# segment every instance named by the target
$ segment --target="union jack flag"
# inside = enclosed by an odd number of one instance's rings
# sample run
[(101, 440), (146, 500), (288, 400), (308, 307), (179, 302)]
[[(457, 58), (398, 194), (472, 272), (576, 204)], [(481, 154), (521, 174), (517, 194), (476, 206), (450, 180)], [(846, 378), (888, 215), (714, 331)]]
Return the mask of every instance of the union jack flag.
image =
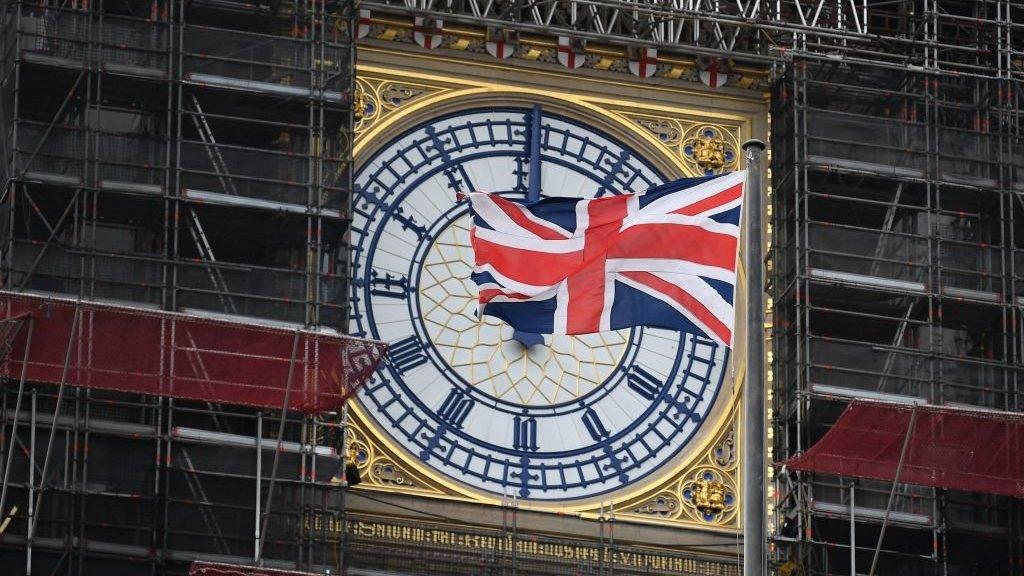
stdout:
[(472, 278), (479, 288), (480, 313), (500, 318), (519, 331), (547, 334), (583, 334), (643, 325), (667, 328), (702, 335), (731, 347), (734, 324), (734, 298), (742, 200), (746, 171), (722, 175), (678, 180), (651, 189), (643, 194), (628, 194), (592, 199), (548, 198), (525, 204), (487, 193), (469, 193), (473, 222), (470, 235), (476, 261)]

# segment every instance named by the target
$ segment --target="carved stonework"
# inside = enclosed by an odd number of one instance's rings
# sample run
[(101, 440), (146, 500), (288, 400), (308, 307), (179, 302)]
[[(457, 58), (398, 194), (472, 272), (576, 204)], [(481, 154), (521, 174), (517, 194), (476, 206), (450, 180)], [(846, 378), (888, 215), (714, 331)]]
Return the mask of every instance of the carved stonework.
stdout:
[(368, 434), (365, 423), (354, 412), (350, 412), (347, 441), (348, 445), (346, 460), (355, 462), (362, 476), (361, 489), (393, 491), (397, 488), (404, 492), (429, 495), (444, 495), (444, 489), (434, 484), (405, 465), (400, 457), (372, 434)]
[(726, 123), (710, 124), (680, 117), (643, 115), (627, 112), (621, 112), (627, 117), (650, 133), (668, 150), (682, 160), (687, 167), (690, 176), (698, 176), (727, 172), (740, 169), (739, 142), (741, 138), (740, 126)]
[(732, 479), (720, 471), (712, 468), (697, 469), (689, 478), (682, 483), (681, 493), (685, 510), (702, 521), (711, 524), (717, 524), (730, 515), (735, 515), (737, 499), (736, 489)]
[(694, 160), (700, 167), (706, 171), (711, 171), (720, 170), (725, 164), (725, 142), (718, 138), (700, 136), (694, 142)]
[(354, 118), (357, 122), (363, 119), (367, 108), (367, 99), (365, 90), (357, 86), (354, 92), (352, 105)]
[(700, 458), (695, 460), (676, 475), (644, 496), (616, 506), (616, 515), (620, 518), (631, 518), (727, 528), (738, 528), (737, 453), (735, 443), (736, 419), (738, 412), (734, 410), (729, 419), (729, 424), (722, 429)]
[(382, 458), (376, 461), (371, 468), (371, 476), (376, 480), (378, 484), (403, 487), (415, 487), (416, 485), (411, 476), (404, 471), (391, 460)]
[[(386, 22), (382, 21), (372, 22), (365, 39), (405, 44), (415, 44), (412, 18), (403, 22), (401, 18), (389, 15)], [(607, 48), (582, 51), (580, 67), (613, 72), (635, 78), (629, 69), (629, 52), (610, 53)], [(547, 44), (555, 38), (525, 39), (519, 41), (509, 56), (509, 60), (520, 60), (558, 65), (558, 49)], [(465, 32), (465, 27), (458, 30), (442, 29), (440, 44), (435, 50), (439, 52), (488, 54), (486, 38), (469, 37)], [(700, 73), (705, 68), (688, 59), (678, 59), (670, 57), (659, 63), (653, 76), (677, 81), (681, 80), (698, 84), (702, 82)], [(770, 76), (764, 71), (740, 71), (733, 69), (726, 76), (728, 86), (749, 89), (767, 89)], [(562, 18), (567, 21), (573, 18), (566, 16), (554, 16), (555, 22)], [(555, 13), (565, 11), (564, 7), (557, 7)]]
[(638, 124), (647, 129), (658, 138), (661, 142), (667, 146), (677, 145), (681, 139), (682, 133), (682, 128), (679, 122), (666, 119), (647, 119), (645, 118), (636, 120)]
[(413, 100), (428, 93), (428, 90), (422, 87), (405, 85), (394, 83), (384, 83), (378, 92), (380, 96), (382, 104), (386, 107), (393, 108), (397, 108), (409, 103)]
[(682, 159), (694, 167), (699, 174), (716, 174), (740, 169), (739, 139), (738, 134), (725, 126), (702, 124), (690, 128), (684, 136), (681, 147)]
[(698, 510), (706, 515), (711, 516), (722, 512), (726, 505), (726, 488), (723, 483), (710, 479), (702, 479), (695, 482), (692, 486), (692, 491), (691, 495), (695, 506)]
[(661, 518), (668, 518), (674, 516), (680, 507), (679, 499), (670, 493), (661, 493), (632, 510), (638, 514), (648, 515)]
[(357, 79), (357, 88), (353, 101), (353, 110), (356, 122), (356, 134), (363, 133), (398, 110), (425, 97), (446, 91), (446, 87), (442, 86), (407, 82), (402, 82), (376, 77), (371, 74), (360, 73)]
[(376, 120), (378, 116), (379, 107), (373, 85), (360, 79), (357, 82), (357, 86), (353, 100), (353, 114), (355, 122), (355, 127), (357, 131), (363, 129)]
[(732, 468), (736, 463), (735, 432), (734, 428), (730, 427), (724, 437), (716, 445), (713, 451), (713, 459), (716, 464), (724, 468)]

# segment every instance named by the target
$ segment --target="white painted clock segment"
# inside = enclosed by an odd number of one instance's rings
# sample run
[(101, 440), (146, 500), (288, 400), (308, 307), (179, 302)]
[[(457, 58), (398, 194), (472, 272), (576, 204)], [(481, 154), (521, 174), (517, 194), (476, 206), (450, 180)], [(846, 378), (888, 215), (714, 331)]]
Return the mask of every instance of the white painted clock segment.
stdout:
[[(589, 197), (645, 190), (664, 181), (664, 176), (644, 157), (604, 131), (558, 114), (543, 112), (539, 134), (531, 134), (531, 107), (467, 109), (420, 123), (372, 152), (356, 173), (352, 231), (353, 265), (351, 332), (389, 342), (389, 357), (359, 396), (360, 405), (377, 426), (426, 467), (475, 491), (544, 502), (581, 501), (626, 488), (679, 459), (709, 417), (728, 372), (729, 349), (701, 337), (666, 330), (642, 328), (578, 336), (543, 336), (543, 342), (527, 347), (511, 327), (492, 317), (477, 318), (476, 289), (471, 279), (468, 204), (456, 200), (459, 193), (487, 191), (525, 200), (530, 190), (531, 174), (540, 174), (540, 196)], [(531, 145), (540, 147), (539, 162), (531, 162)]]

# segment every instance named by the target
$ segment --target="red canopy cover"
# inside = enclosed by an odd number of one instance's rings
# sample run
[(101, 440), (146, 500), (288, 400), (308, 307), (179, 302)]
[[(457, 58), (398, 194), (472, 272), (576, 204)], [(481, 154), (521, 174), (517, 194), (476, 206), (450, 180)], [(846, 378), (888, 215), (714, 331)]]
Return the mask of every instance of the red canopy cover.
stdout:
[(917, 407), (854, 401), (846, 410), (830, 431), (807, 451), (784, 462), (788, 469), (891, 481), (895, 477), (905, 436), (913, 418), (914, 424), (899, 481), (903, 483), (966, 491), (1008, 495), (1024, 499), (1024, 415), (927, 406)]
[(22, 318), (23, 324), (6, 344), (11, 347), (0, 364), (0, 374), (18, 381), (24, 367), (26, 380), (57, 384), (64, 380), (68, 385), (240, 405), (280, 409), (284, 403), (291, 371), (291, 391), (287, 395), (289, 409), (311, 412), (335, 410), (369, 378), (386, 351), (385, 343), (352, 337), (105, 304), (0, 292), (0, 320)]

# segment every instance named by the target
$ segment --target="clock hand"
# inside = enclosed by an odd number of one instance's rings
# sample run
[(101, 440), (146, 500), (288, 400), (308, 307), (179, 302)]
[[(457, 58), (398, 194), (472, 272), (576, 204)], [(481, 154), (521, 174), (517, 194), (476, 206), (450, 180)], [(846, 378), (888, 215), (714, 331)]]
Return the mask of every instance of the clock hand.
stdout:
[[(535, 104), (529, 114), (530, 122), (528, 147), (529, 159), (527, 201), (533, 202), (539, 200), (541, 184), (541, 157), (540, 152), (542, 112), (540, 104)], [(514, 330), (513, 338), (526, 348), (545, 343), (542, 335)]]
[(541, 157), (540, 152), (542, 111), (540, 104), (534, 105), (530, 114), (531, 126), (530, 125), (528, 146), (529, 158), (529, 176), (527, 196), (527, 201), (539, 201), (541, 185)]

